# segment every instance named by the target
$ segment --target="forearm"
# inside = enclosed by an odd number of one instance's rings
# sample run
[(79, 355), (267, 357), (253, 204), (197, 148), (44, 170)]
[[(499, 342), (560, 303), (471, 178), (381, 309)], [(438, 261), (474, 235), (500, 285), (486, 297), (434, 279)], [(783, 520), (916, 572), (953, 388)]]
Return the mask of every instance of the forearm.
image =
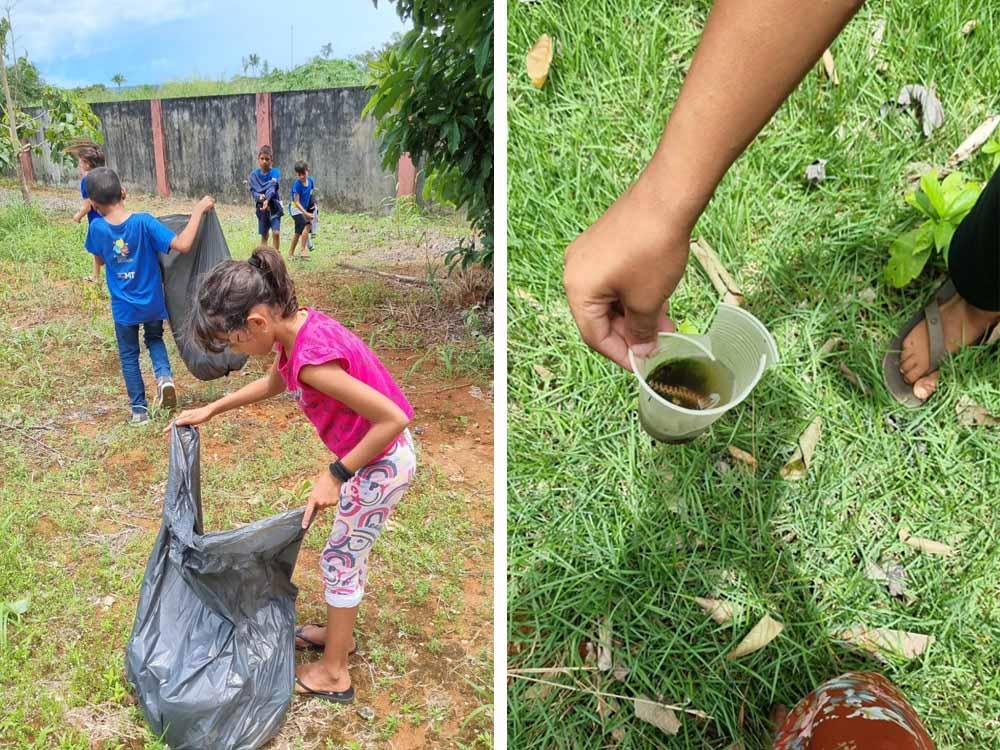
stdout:
[(864, 0), (716, 0), (688, 73), (653, 158), (635, 188), (686, 228), (692, 229), (722, 177), (855, 13)]
[(409, 423), (404, 414), (401, 419), (388, 420), (373, 424), (364, 437), (353, 449), (339, 459), (350, 471), (356, 471), (369, 464), (385, 450), (387, 446), (399, 436)]
[(192, 214), (186, 226), (177, 237), (174, 247), (178, 252), (187, 253), (193, 245), (202, 217), (205, 213), (204, 209), (196, 208)]
[(280, 393), (284, 390), (284, 384), (280, 376), (269, 375), (254, 381), (236, 391), (213, 402), (209, 405), (214, 416), (239, 407), (264, 400)]

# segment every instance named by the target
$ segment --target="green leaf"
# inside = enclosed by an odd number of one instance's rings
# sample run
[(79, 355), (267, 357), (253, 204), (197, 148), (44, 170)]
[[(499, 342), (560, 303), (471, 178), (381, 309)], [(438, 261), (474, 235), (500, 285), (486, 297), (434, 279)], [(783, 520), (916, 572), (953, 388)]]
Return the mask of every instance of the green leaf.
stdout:
[(982, 152), (988, 154), (992, 154), (1000, 152), (1000, 141), (993, 140), (991, 139), (984, 144), (982, 148)]
[(951, 173), (945, 178), (941, 184), (942, 193), (946, 199), (961, 191), (966, 186), (966, 178), (962, 173), (957, 171)]
[(922, 250), (916, 249), (916, 240), (921, 230), (917, 229), (903, 235), (893, 242), (890, 248), (890, 258), (885, 269), (885, 278), (894, 287), (901, 288), (909, 283), (918, 276), (923, 269), (930, 255), (930, 246)]
[(949, 246), (953, 235), (957, 227), (948, 221), (941, 221), (936, 224), (934, 228), (934, 245), (939, 252), (945, 252)]
[(961, 221), (975, 205), (981, 192), (979, 186), (973, 183), (968, 185), (959, 193), (950, 200), (944, 215), (948, 220), (957, 223)]
[(933, 209), (927, 196), (922, 190), (917, 190), (907, 194), (905, 197), (906, 202), (926, 216), (933, 217)]
[(945, 199), (940, 185), (937, 178), (937, 171), (931, 170), (920, 177), (920, 186), (921, 190), (927, 197), (933, 210), (932, 217), (936, 219), (942, 217), (945, 207)]

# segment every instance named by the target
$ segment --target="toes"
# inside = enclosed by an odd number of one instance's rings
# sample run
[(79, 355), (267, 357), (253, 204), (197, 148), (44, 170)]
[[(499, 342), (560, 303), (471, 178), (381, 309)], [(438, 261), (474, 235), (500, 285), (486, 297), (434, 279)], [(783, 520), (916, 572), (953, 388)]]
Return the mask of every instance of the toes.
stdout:
[(913, 392), (916, 397), (922, 399), (928, 399), (936, 390), (937, 385), (940, 373), (936, 371), (926, 376), (919, 379), (913, 384)]

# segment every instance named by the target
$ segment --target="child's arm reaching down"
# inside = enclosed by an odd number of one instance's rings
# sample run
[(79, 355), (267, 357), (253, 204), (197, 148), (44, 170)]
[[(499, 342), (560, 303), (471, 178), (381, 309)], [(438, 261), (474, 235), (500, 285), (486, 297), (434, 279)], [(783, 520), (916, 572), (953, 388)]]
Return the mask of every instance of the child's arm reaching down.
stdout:
[[(303, 367), (299, 373), (299, 380), (339, 401), (371, 423), (371, 427), (359, 443), (345, 455), (339, 457), (340, 462), (351, 472), (355, 472), (368, 464), (383, 452), (390, 443), (408, 426), (410, 419), (397, 404), (389, 398), (352, 376), (334, 361), (324, 364)], [(307, 527), (318, 510), (339, 503), (341, 481), (333, 476), (329, 469), (324, 468), (314, 483), (303, 520), (303, 527)]]
[(83, 199), (81, 207), (73, 216), (74, 222), (79, 223), (90, 212), (92, 205), (89, 199)]
[(163, 432), (168, 432), (172, 426), (195, 425), (202, 424), (214, 416), (242, 406), (264, 400), (279, 394), (285, 390), (285, 383), (277, 369), (277, 357), (265, 376), (252, 382), (236, 391), (202, 407), (181, 412)]
[(171, 240), (170, 249), (182, 253), (186, 253), (191, 250), (199, 227), (202, 215), (207, 211), (212, 209), (215, 204), (214, 199), (210, 196), (204, 196), (196, 205), (187, 224), (183, 230)]

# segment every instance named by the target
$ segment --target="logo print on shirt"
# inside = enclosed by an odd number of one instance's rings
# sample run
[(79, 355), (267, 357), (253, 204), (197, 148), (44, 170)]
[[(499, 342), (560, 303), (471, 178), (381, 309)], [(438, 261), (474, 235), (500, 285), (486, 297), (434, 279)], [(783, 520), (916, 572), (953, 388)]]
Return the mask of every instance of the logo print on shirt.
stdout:
[(122, 238), (118, 238), (113, 244), (113, 248), (115, 255), (121, 258), (127, 258), (129, 253), (129, 248)]

